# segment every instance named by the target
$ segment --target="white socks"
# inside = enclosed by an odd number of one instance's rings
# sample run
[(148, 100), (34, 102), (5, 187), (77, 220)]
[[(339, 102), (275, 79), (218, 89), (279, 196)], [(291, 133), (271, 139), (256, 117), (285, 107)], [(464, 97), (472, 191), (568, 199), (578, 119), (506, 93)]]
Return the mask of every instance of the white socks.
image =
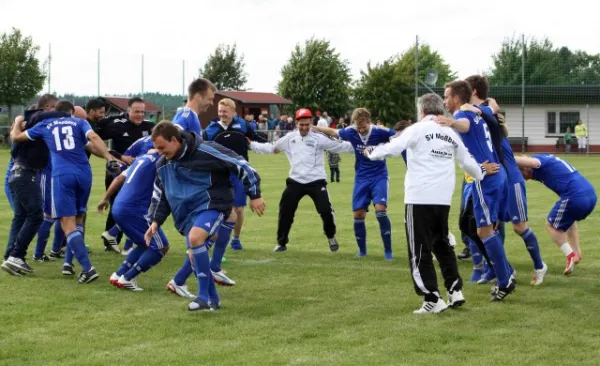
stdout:
[(568, 257), (569, 255), (573, 253), (573, 251), (569, 243), (564, 243), (560, 248), (563, 253)]

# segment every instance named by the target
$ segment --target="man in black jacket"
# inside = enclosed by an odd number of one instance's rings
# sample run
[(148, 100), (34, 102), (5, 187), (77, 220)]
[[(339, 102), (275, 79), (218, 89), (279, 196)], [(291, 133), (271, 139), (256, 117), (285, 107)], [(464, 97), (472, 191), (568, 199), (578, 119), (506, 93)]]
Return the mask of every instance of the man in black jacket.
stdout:
[[(128, 148), (138, 139), (150, 135), (154, 124), (149, 121), (144, 120), (145, 106), (145, 101), (137, 96), (128, 100), (128, 112), (122, 114), (98, 120), (95, 124), (95, 132), (104, 140), (112, 140), (112, 150), (110, 150), (111, 155), (129, 165), (134, 161), (134, 157), (123, 155)], [(106, 220), (105, 231), (102, 236), (105, 246), (105, 250), (110, 251), (121, 252), (118, 245), (121, 239), (122, 233), (115, 237), (108, 234), (108, 230), (113, 227), (115, 223), (110, 211)], [(105, 177), (105, 186), (107, 190), (115, 176), (114, 174), (107, 171)], [(111, 207), (116, 195), (110, 199)]]
[[(5, 261), (0, 267), (7, 272), (14, 275), (21, 275), (33, 272), (32, 268), (26, 263), (25, 256), (29, 245), (37, 233), (43, 221), (43, 203), (38, 174), (49, 164), (49, 150), (43, 140), (20, 143), (13, 143), (11, 150), (11, 157), (15, 160), (9, 176), (8, 182), (13, 200), (14, 215), (11, 226), (8, 243), (5, 254)], [(39, 98), (36, 110), (27, 111), (24, 121), (19, 119), (14, 122), (24, 124), (24, 129), (31, 128), (41, 121), (39, 112), (54, 110), (58, 100), (54, 95), (46, 94)]]

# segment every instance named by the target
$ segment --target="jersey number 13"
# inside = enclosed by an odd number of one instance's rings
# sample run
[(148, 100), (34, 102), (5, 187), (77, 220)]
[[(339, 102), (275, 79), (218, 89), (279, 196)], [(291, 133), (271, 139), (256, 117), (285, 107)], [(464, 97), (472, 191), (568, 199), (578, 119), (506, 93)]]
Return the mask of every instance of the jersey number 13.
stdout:
[[(56, 127), (51, 131), (54, 137), (54, 141), (56, 146), (56, 150), (59, 151), (63, 150), (63, 147), (66, 150), (70, 150), (75, 148), (75, 143), (73, 135), (73, 130), (71, 126), (64, 126), (62, 127)], [(64, 137), (61, 141), (61, 133)]]

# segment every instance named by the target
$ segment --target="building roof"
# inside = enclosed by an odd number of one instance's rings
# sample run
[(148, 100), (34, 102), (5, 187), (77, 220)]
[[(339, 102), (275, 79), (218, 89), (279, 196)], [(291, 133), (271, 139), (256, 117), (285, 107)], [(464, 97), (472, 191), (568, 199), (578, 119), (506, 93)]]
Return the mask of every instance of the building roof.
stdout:
[(239, 101), (243, 103), (252, 104), (293, 104), (293, 102), (278, 95), (273, 93), (252, 92), (236, 91), (218, 91), (217, 94)]
[[(98, 98), (122, 111), (126, 111), (128, 107), (128, 100), (131, 98), (125, 97), (100, 97)], [(145, 104), (146, 112), (160, 112), (163, 110), (157, 106), (149, 101), (145, 100)]]
[[(584, 105), (589, 104), (596, 105), (600, 105), (600, 85), (560, 85), (556, 86), (550, 85), (540, 85), (536, 86), (530, 85), (526, 85), (524, 89), (525, 93), (524, 101), (525, 105)], [(519, 84), (518, 86), (490, 86), (489, 96), (495, 98), (499, 105), (522, 105), (522, 88)], [(431, 90), (443, 97), (444, 88), (440, 87), (436, 87)], [(426, 87), (419, 86), (419, 96), (430, 92)]]

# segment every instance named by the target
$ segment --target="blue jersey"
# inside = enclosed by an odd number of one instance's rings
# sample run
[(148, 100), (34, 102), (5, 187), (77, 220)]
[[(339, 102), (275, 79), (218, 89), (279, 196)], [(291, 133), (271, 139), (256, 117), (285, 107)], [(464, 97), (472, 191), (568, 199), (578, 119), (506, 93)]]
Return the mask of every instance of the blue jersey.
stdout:
[(365, 136), (361, 136), (354, 125), (337, 131), (340, 138), (351, 143), (355, 150), (355, 180), (357, 181), (387, 178), (388, 174), (385, 160), (372, 161), (363, 155), (363, 150), (368, 146), (375, 146), (379, 144), (389, 142), (390, 138), (396, 134), (396, 132), (387, 128), (371, 125), (369, 133)]
[(47, 119), (39, 123), (32, 128), (26, 131), (26, 135), (30, 140), (43, 139), (48, 147), (50, 151), (52, 166), (52, 176), (58, 176), (68, 174), (91, 174), (91, 167), (87, 156), (85, 147), (88, 142), (87, 134), (93, 131), (87, 120), (71, 117), (63, 117)]
[(567, 197), (571, 195), (594, 192), (594, 189), (590, 182), (577, 171), (572, 165), (556, 156), (549, 154), (539, 154), (531, 157), (540, 161), (540, 167), (532, 170), (533, 175), (533, 179), (541, 182), (558, 195), (562, 197)]
[(187, 107), (178, 110), (174, 117), (172, 122), (183, 130), (189, 132), (195, 132), (198, 136), (202, 136), (202, 133), (200, 121), (196, 112), (191, 109)]
[(462, 139), (465, 145), (475, 160), (480, 164), (486, 161), (499, 164), (499, 160), (493, 145), (488, 125), (483, 118), (472, 112), (468, 111), (459, 111), (454, 114), (454, 119), (467, 119), (470, 124), (468, 133), (460, 133)]
[(145, 155), (149, 150), (153, 149), (153, 142), (150, 135), (139, 139), (134, 142), (122, 155), (130, 156), (136, 158), (142, 155)]
[(123, 211), (135, 213), (140, 213), (144, 214), (148, 212), (154, 187), (154, 183), (156, 176), (156, 162), (160, 156), (157, 153), (140, 155), (127, 170), (123, 174), (126, 178), (115, 200), (112, 211)]
[(521, 173), (513, 153), (512, 148), (507, 138), (503, 138), (501, 143), (504, 160), (504, 165), (507, 171), (508, 184), (521, 183), (525, 181)]

